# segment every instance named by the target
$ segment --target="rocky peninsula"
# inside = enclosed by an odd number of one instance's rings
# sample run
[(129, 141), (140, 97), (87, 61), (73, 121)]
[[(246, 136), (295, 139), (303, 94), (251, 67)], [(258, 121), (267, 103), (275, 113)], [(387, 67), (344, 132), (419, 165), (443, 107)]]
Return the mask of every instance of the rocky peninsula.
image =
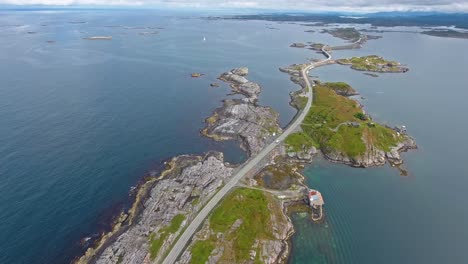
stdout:
[(112, 232), (104, 235), (94, 248), (89, 248), (85, 255), (75, 262), (80, 263), (147, 263), (152, 261), (159, 262), (184, 227), (195, 217), (196, 213), (214, 194), (217, 190), (233, 174), (234, 166), (224, 162), (222, 153), (211, 152), (203, 156), (182, 155), (174, 158), (168, 162), (165, 170), (157, 177), (152, 177), (141, 186), (134, 204), (131, 210), (123, 215), (115, 224)]
[(206, 119), (206, 128), (202, 129), (202, 134), (216, 140), (230, 140), (234, 139), (241, 141), (241, 147), (251, 155), (258, 153), (275, 135), (282, 132), (278, 122), (279, 114), (270, 107), (261, 106), (257, 105), (258, 95), (261, 91), (261, 87), (256, 83), (249, 81), (246, 77), (248, 74), (248, 68), (242, 67), (221, 74), (219, 79), (229, 83), (233, 93), (244, 95), (245, 97), (241, 99), (225, 99), (222, 106), (214, 110), (214, 114)]
[[(290, 93), (290, 105), (298, 110), (302, 110), (305, 106), (308, 100), (307, 95), (307, 84), (301, 76), (300, 72), (303, 66), (304, 68), (306, 64), (294, 64), (287, 67), (278, 68), (282, 72), (290, 74), (290, 80), (301, 87), (301, 89)], [(313, 83), (314, 81), (308, 76), (310, 82)]]

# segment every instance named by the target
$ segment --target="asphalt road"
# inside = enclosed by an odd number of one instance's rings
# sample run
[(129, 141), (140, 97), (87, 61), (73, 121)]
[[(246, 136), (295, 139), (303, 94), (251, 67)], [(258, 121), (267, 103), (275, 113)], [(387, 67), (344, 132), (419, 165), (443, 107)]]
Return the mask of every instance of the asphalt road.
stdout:
[(204, 207), (192, 221), (174, 245), (169, 253), (163, 261), (164, 264), (171, 264), (175, 263), (177, 259), (184, 249), (187, 244), (200, 226), (214, 208), (224, 197), (228, 193), (236, 186), (240, 179), (241, 179), (275, 148), (282, 141), (299, 127), (306, 116), (313, 102), (313, 95), (312, 88), (308, 76), (308, 72), (315, 67), (322, 65), (332, 59), (331, 56), (326, 50), (322, 49), (322, 51), (327, 58), (327, 59), (312, 63), (306, 67), (301, 72), (302, 76), (308, 87), (308, 100), (306, 106), (295, 121), (289, 125), (287, 129), (282, 134), (276, 138), (276, 140), (267, 146), (258, 154), (250, 159), (213, 197)]

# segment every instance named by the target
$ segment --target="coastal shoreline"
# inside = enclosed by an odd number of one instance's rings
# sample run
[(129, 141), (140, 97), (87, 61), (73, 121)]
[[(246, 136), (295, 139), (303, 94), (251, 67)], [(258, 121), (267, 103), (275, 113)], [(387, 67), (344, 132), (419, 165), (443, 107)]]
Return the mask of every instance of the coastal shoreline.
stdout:
[[(215, 133), (211, 133), (218, 127), (224, 127), (223, 123), (220, 123), (233, 116), (231, 114), (223, 115), (223, 111), (229, 107), (233, 106), (246, 105), (249, 107), (258, 107), (256, 103), (260, 90), (254, 83), (244, 87), (243, 85), (251, 82), (244, 78), (247, 74), (245, 69), (237, 68), (220, 76), (220, 80), (230, 83), (231, 89), (236, 93), (242, 94), (247, 98), (232, 100), (227, 99), (223, 101), (223, 106), (213, 111), (213, 116), (206, 119), (207, 127), (201, 131), (202, 135), (218, 140), (236, 139), (240, 141), (243, 148), (251, 156), (263, 148), (268, 140), (257, 144), (247, 140), (246, 137), (241, 135), (242, 130), (233, 133), (231, 128), (228, 133), (222, 131)], [(141, 212), (141, 208), (148, 198), (148, 194), (157, 184), (161, 180), (168, 174), (176, 168), (173, 166), (169, 165), (170, 168), (162, 171), (160, 177), (156, 178), (154, 177), (150, 178), (143, 184), (138, 187), (135, 200), (130, 210), (126, 213), (122, 212), (117, 222), (113, 224), (112, 232), (103, 235), (94, 249), (89, 248), (82, 261), (80, 258), (76, 263), (95, 262), (94, 260), (111, 244), (116, 241), (117, 237), (128, 231), (138, 219)], [(283, 147), (280, 156), (286, 157), (289, 163), (295, 164), (296, 168), (308, 164), (312, 161), (312, 157), (318, 153), (312, 148), (308, 149), (306, 153), (297, 153), (291, 156)], [(287, 217), (288, 223), (292, 226), (290, 215), (295, 212), (294, 208), (304, 202), (300, 199), (293, 199), (287, 202), (280, 201), (283, 214)], [(286, 243), (286, 247), (282, 248), (278, 256), (285, 263), (290, 256), (291, 244), (290, 239), (294, 233), (294, 227), (288, 231), (286, 238), (281, 240), (281, 243)], [(293, 92), (307, 92), (307, 85), (301, 84), (299, 79), (293, 79), (298, 76), (287, 71), (283, 71), (291, 75), (291, 81), (299, 85), (302, 89)], [(397, 154), (403, 151), (407, 151), (410, 147), (404, 145), (396, 149)], [(333, 162), (339, 162), (344, 160), (335, 159), (322, 153), (325, 158)], [(301, 112), (300, 107), (295, 107), (298, 111), (290, 123), (294, 121)], [(303, 168), (303, 166), (298, 173), (302, 176), (302, 186), (306, 187), (303, 183), (304, 177), (301, 173)], [(385, 162), (381, 163), (372, 164), (372, 166), (379, 166), (385, 164)], [(266, 164), (270, 164), (275, 157), (273, 155)], [(257, 137), (260, 130), (256, 130), (255, 138)], [(182, 156), (174, 157), (171, 161)], [(263, 124), (254, 124), (262, 127)], [(275, 134), (270, 131), (270, 136)], [(194, 243), (193, 239), (189, 244)], [(179, 229), (177, 234), (181, 234)], [(347, 165), (353, 165), (352, 162)], [(145, 259), (149, 258), (148, 254)], [(307, 74), (306, 78), (310, 78)], [(327, 64), (317, 65), (322, 66)], [(210, 133), (208, 129), (212, 130)], [(240, 118), (238, 120), (244, 120)]]
[[(111, 222), (108, 227), (100, 231), (100, 235), (95, 240), (90, 237), (89, 245), (83, 253), (73, 258), (72, 263), (92, 263), (95, 261), (95, 257), (101, 253), (103, 249), (115, 240), (117, 236), (126, 231), (138, 217), (138, 215), (141, 211), (142, 205), (147, 197), (150, 189), (169, 172), (173, 169), (172, 158), (160, 162), (162, 168), (152, 172), (151, 175), (144, 176), (133, 188), (132, 186), (133, 191), (131, 191), (128, 199), (131, 205), (128, 209), (123, 208), (119, 210), (118, 214), (111, 216)], [(157, 177), (154, 175), (160, 175)]]

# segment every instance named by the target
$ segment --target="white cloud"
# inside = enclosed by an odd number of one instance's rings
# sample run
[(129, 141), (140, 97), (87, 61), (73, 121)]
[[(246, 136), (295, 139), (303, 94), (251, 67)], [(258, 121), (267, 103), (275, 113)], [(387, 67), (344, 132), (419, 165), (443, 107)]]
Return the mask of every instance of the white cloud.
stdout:
[(296, 0), (139, 0), (135, 1), (129, 0), (0, 0), (0, 4), (27, 5), (54, 5), (59, 6), (80, 5), (123, 6), (121, 5), (132, 6), (175, 7), (214, 8), (255, 8), (278, 9), (313, 10), (321, 11), (325, 10), (334, 11), (356, 11), (363, 12), (386, 11), (445, 11), (468, 12), (468, 0), (460, 0), (456, 1), (450, 0), (304, 0), (300, 1)]

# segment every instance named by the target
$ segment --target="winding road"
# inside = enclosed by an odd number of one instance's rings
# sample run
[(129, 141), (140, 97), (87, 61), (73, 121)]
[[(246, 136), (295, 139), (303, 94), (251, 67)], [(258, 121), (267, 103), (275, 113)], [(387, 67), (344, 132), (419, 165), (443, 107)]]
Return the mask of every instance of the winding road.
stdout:
[(328, 64), (331, 60), (331, 56), (324, 46), (321, 51), (327, 58), (323, 60), (312, 63), (302, 69), (301, 72), (302, 77), (307, 84), (308, 98), (306, 106), (293, 122), (288, 126), (286, 130), (271, 143), (265, 147), (262, 151), (255, 156), (250, 158), (237, 172), (212, 198), (199, 212), (179, 238), (163, 261), (164, 264), (174, 264), (199, 227), (214, 208), (224, 197), (227, 194), (237, 185), (239, 181), (276, 147), (278, 143), (283, 141), (300, 126), (312, 105), (313, 99), (313, 91), (308, 76), (310, 70), (316, 67)]

